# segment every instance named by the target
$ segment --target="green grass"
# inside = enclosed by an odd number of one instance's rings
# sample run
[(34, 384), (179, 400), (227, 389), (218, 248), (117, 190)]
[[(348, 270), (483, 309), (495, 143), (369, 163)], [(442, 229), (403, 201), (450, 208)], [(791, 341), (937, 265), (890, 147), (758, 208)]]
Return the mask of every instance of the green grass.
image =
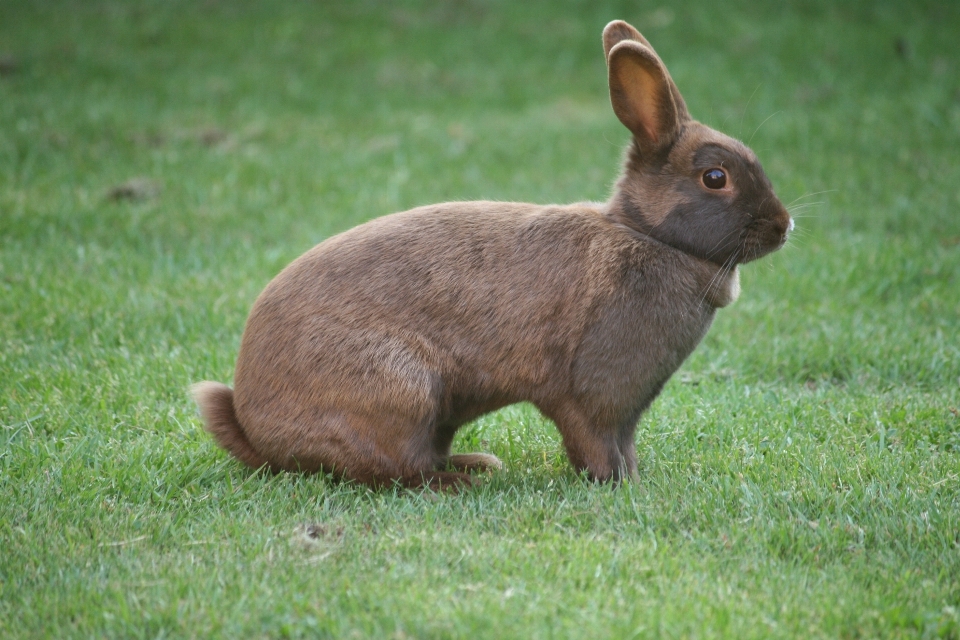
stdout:
[[(945, 2), (670, 3), (670, 9), (616, 2), (57, 2), (0, 0), (0, 404), (0, 637), (435, 637), (595, 638), (960, 637), (960, 47), (960, 4)], [(599, 33), (614, 17), (633, 21), (658, 48), (697, 118), (751, 142), (784, 201), (817, 204), (796, 209), (798, 232), (788, 248), (743, 270), (744, 292), (665, 389), (637, 431), (642, 484), (617, 488), (587, 484), (571, 471), (553, 426), (525, 405), (484, 417), (461, 432), (456, 448), (489, 450), (504, 459), (507, 469), (459, 496), (369, 490), (320, 477), (262, 476), (240, 467), (206, 437), (184, 390), (197, 379), (230, 380), (246, 313), (259, 291), (285, 264), (318, 241), (371, 217), (438, 200), (490, 198), (557, 203), (606, 197), (628, 135), (609, 110)], [(135, 177), (150, 181), (142, 200), (112, 199), (110, 190)]]

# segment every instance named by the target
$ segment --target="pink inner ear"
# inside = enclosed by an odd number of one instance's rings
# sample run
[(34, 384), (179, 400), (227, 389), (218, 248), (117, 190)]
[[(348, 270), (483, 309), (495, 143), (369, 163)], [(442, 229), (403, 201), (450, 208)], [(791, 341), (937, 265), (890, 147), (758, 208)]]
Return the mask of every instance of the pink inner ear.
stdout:
[(652, 142), (656, 143), (659, 138), (659, 133), (663, 123), (659, 121), (658, 84), (645, 70), (635, 76), (639, 81), (631, 91), (640, 94), (634, 98), (634, 103), (639, 110), (638, 114), (641, 124)]
[(647, 67), (634, 57), (627, 55), (620, 59), (617, 78), (622, 90), (626, 104), (618, 105), (616, 110), (621, 119), (635, 135), (645, 135), (651, 143), (656, 144), (664, 124), (661, 120), (661, 105), (663, 85), (662, 80), (652, 75)]

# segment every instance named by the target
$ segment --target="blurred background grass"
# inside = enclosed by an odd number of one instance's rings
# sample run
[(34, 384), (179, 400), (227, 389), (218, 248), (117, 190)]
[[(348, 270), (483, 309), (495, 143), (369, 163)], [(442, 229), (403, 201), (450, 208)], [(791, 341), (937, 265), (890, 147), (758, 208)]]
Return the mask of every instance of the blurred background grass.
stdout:
[[(144, 614), (154, 614), (153, 633), (227, 632), (293, 636), (315, 627), (327, 632), (394, 633), (394, 617), (415, 635), (452, 636), (486, 628), (510, 582), (493, 595), (476, 586), (487, 561), (541, 590), (545, 599), (506, 607), (518, 636), (589, 635), (592, 623), (627, 634), (659, 610), (660, 632), (749, 636), (856, 635), (863, 630), (956, 634), (958, 481), (960, 432), (960, 3), (790, 0), (782, 3), (479, 2), (0, 1), (0, 541), (8, 552), (0, 565), (0, 619), (27, 621), (20, 634), (129, 635)], [(646, 490), (592, 491), (569, 472), (553, 427), (523, 406), (490, 416), (465, 430), (460, 445), (488, 448), (505, 458), (509, 470), (474, 494), (440, 502), (376, 495), (314, 479), (259, 479), (229, 460), (201, 432), (184, 387), (198, 379), (230, 380), (246, 313), (259, 291), (285, 264), (322, 239), (372, 217), (440, 200), (490, 198), (548, 203), (606, 199), (628, 135), (610, 111), (599, 33), (615, 17), (635, 23), (663, 57), (696, 118), (750, 142), (784, 201), (796, 207), (798, 230), (788, 248), (743, 270), (744, 291), (654, 405), (637, 435)], [(330, 584), (303, 572), (300, 553), (270, 545), (300, 523), (325, 517), (357, 537), (335, 555)], [(329, 624), (297, 626), (312, 609), (297, 588), (338, 604), (342, 616)], [(263, 603), (251, 611), (246, 598), (249, 567), (262, 572)], [(610, 589), (636, 603), (634, 618), (604, 600)], [(539, 576), (537, 556), (579, 559)], [(613, 557), (620, 573), (597, 580), (592, 567)], [(452, 571), (448, 593), (416, 586)], [(380, 564), (394, 562), (406, 572), (378, 579)], [(363, 539), (369, 521), (394, 538)], [(477, 557), (453, 571), (465, 548), (480, 546)]]

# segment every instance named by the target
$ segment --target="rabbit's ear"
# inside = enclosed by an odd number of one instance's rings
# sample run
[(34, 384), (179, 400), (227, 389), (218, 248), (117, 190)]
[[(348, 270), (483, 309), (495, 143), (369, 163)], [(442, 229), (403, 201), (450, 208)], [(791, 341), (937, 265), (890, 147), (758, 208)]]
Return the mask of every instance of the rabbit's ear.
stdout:
[(667, 147), (674, 141), (682, 123), (690, 119), (685, 104), (661, 60), (651, 48), (633, 39), (624, 39), (611, 47), (607, 60), (610, 95), (613, 109), (620, 120), (634, 135), (643, 150), (653, 151)]
[[(630, 40), (638, 42), (649, 49), (656, 56), (655, 50), (649, 42), (636, 28), (622, 20), (616, 20), (607, 24), (603, 32), (603, 42), (605, 59), (609, 60), (610, 51), (614, 46), (624, 40)], [(685, 102), (668, 72), (666, 75), (671, 95), (677, 108), (680, 122), (690, 119)]]
[(610, 51), (615, 45), (624, 40), (634, 40), (653, 50), (653, 48), (645, 38), (631, 25), (621, 20), (616, 20), (607, 24), (603, 31), (603, 42), (605, 58), (609, 58)]

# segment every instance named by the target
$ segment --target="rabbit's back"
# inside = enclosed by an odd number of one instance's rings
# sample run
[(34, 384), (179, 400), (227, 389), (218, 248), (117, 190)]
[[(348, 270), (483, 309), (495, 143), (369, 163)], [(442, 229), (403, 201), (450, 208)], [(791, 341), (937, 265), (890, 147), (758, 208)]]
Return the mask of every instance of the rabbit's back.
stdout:
[(339, 378), (353, 386), (378, 376), (371, 368), (399, 371), (422, 367), (449, 379), (459, 379), (479, 396), (496, 379), (509, 377), (514, 386), (528, 388), (545, 383), (553, 370), (572, 357), (571, 351), (586, 323), (590, 297), (597, 295), (588, 273), (581, 273), (606, 223), (597, 211), (578, 207), (542, 208), (524, 204), (479, 202), (430, 206), (376, 219), (317, 245), (281, 272), (262, 293), (251, 311), (237, 366), (237, 393), (244, 393), (247, 381), (259, 387), (266, 378), (310, 376), (325, 386)]

